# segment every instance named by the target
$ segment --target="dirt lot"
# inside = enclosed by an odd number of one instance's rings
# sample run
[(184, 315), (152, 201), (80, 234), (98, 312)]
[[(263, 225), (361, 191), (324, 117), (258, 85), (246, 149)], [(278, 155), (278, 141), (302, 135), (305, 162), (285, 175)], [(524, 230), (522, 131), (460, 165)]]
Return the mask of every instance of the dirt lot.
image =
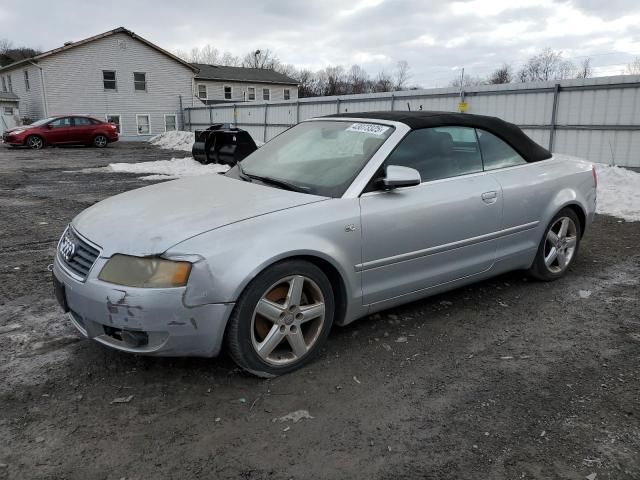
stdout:
[[(565, 278), (550, 285), (528, 281), (518, 272), (389, 311), (334, 331), (321, 358), (304, 370), (274, 380), (261, 380), (238, 371), (229, 359), (154, 359), (121, 354), (79, 338), (52, 298), (49, 271), (56, 241), (66, 224), (81, 210), (107, 196), (148, 184), (131, 175), (81, 171), (113, 162), (169, 159), (172, 153), (141, 145), (118, 144), (103, 151), (83, 148), (49, 149), (41, 152), (0, 150), (0, 479), (287, 479), (326, 478), (531, 479), (623, 479), (640, 478), (640, 225), (600, 216), (585, 240), (577, 262)], [(303, 408), (314, 418), (282, 423), (273, 419)], [(134, 396), (129, 403), (111, 403), (115, 398)]]

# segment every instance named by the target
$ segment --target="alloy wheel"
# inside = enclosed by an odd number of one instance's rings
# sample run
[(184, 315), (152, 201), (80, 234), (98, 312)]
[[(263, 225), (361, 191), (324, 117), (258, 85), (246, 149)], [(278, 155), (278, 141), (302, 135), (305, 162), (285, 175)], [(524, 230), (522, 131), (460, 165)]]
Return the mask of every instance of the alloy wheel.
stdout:
[(41, 149), (43, 146), (43, 141), (40, 137), (34, 136), (30, 137), (27, 142), (27, 146), (32, 149)]
[(555, 274), (563, 272), (571, 262), (575, 254), (577, 243), (577, 229), (573, 220), (568, 217), (562, 217), (557, 219), (548, 232), (545, 240), (544, 253), (544, 262), (549, 271)]
[(258, 302), (254, 311), (251, 324), (251, 334), (252, 344), (259, 357), (268, 364), (280, 366), (289, 365), (298, 361), (312, 349), (320, 336), (325, 322), (325, 300), (320, 288), (312, 279), (302, 275), (293, 275), (284, 278), (270, 286)]
[(107, 138), (104, 136), (100, 135), (94, 138), (94, 145), (97, 147), (101, 148), (106, 146), (107, 144)]

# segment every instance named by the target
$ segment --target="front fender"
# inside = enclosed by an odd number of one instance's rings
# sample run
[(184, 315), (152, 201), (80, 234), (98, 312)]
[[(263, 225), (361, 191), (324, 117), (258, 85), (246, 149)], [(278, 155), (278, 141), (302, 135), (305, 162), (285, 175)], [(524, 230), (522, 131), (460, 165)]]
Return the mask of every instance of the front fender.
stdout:
[[(324, 260), (333, 266), (343, 279), (349, 304), (361, 302), (361, 287), (359, 274), (355, 270), (355, 265), (361, 263), (360, 211), (358, 199), (333, 199), (328, 201), (305, 205), (257, 217), (223, 227), (191, 238), (171, 248), (165, 255), (174, 256), (193, 254), (203, 257), (210, 275), (199, 275), (189, 281), (188, 290), (195, 292), (201, 303), (224, 303), (235, 302), (252, 279), (269, 266), (283, 259), (300, 256), (311, 256)], [(356, 226), (354, 230), (345, 226)]]

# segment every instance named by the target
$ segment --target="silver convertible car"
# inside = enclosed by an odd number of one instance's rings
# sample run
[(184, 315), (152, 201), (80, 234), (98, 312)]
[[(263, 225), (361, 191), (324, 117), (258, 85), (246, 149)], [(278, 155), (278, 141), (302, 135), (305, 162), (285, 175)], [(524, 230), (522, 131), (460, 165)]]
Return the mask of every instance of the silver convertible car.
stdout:
[(561, 277), (575, 259), (581, 238), (592, 222), (596, 204), (596, 174), (588, 162), (555, 158), (515, 126), (493, 117), (441, 112), (379, 112), (337, 115), (305, 121), (276, 137), (226, 173), (173, 180), (121, 194), (92, 206), (75, 217), (59, 241), (53, 269), (56, 296), (72, 322), (82, 334), (112, 348), (131, 353), (167, 356), (217, 356), (224, 346), (239, 366), (261, 377), (287, 373), (310, 361), (323, 345), (333, 324), (344, 325), (372, 313), (519, 268), (529, 271), (531, 275), (546, 282)]

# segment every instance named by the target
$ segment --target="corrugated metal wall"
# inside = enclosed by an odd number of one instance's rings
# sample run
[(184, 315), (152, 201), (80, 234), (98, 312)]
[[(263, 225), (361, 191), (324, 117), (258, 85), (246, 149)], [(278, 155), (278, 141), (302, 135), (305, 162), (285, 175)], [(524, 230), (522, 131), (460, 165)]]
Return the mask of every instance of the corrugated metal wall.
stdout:
[[(535, 141), (555, 152), (580, 156), (594, 161), (626, 166), (640, 167), (640, 76), (616, 76), (577, 80), (468, 87), (464, 91), (469, 113), (492, 115), (517, 124)], [(298, 122), (310, 118), (346, 112), (359, 112), (383, 110), (422, 110), (457, 111), (460, 92), (453, 88), (386, 93), (308, 98), (284, 102), (242, 103), (191, 108), (185, 110), (185, 123), (189, 129), (202, 128), (216, 122), (233, 123), (247, 130), (256, 140), (267, 141)]]

